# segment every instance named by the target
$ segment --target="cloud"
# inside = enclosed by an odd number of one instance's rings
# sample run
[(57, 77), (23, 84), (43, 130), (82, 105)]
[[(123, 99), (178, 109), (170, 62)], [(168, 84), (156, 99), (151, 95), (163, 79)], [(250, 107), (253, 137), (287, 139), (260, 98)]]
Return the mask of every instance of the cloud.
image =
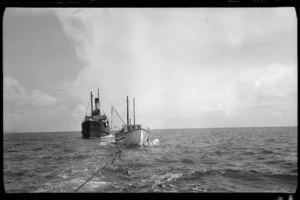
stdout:
[[(256, 69), (257, 73), (247, 77), (250, 79), (245, 82), (241, 81), (237, 82), (236, 91), (236, 101), (231, 107), (237, 112), (241, 114), (248, 114), (265, 116), (271, 119), (273, 115), (289, 116), (294, 122), (297, 112), (297, 69), (296, 65), (292, 63), (286, 64), (273, 63), (265, 67), (260, 70)], [(286, 121), (286, 119), (282, 121)]]
[(18, 80), (12, 77), (8, 76), (4, 76), (4, 100), (8, 101), (9, 103), (13, 103), (17, 105), (23, 105), (44, 106), (51, 106), (57, 104), (57, 102), (56, 98), (50, 95), (43, 91), (36, 89), (29, 91), (23, 86), (20, 84)]
[(271, 64), (265, 68), (265, 70), (259, 79), (254, 81), (252, 93), (254, 98), (254, 102), (258, 105), (257, 106), (277, 115), (282, 115), (286, 113), (290, 113), (294, 116), (297, 112), (296, 110), (297, 108), (297, 68), (295, 64), (282, 65), (278, 64)]
[[(107, 114), (111, 105), (124, 110), (126, 96), (135, 97), (136, 101), (137, 121), (148, 124), (152, 128), (176, 127), (235, 126), (241, 124), (247, 124), (248, 120), (261, 124), (262, 119), (272, 122), (274, 115), (288, 116), (284, 121), (295, 119), (296, 98), (296, 68), (294, 64), (287, 65), (274, 60), (274, 52), (276, 48), (286, 53), (286, 60), (290, 59), (290, 44), (293, 40), (287, 45), (283, 32), (295, 32), (296, 22), (294, 12), (290, 9), (187, 9), (126, 9), (112, 8), (90, 9), (50, 9), (58, 18), (66, 35), (70, 38), (76, 50), (77, 56), (84, 64), (75, 79), (62, 85), (65, 97), (53, 99), (51, 95), (36, 89), (28, 90), (21, 86), (17, 80), (7, 80), (5, 98), (20, 98), (17, 94), (23, 97), (23, 101), (27, 103), (37, 101), (35, 105), (57, 105), (55, 109), (51, 109), (47, 114), (52, 117), (56, 116), (55, 112), (66, 114), (73, 109), (69, 114), (78, 124), (84, 114), (91, 90), (95, 91), (99, 86), (101, 103)], [(39, 11), (34, 14), (42, 14), (50, 11)], [(178, 119), (178, 115), (182, 120), (175, 124)], [(283, 46), (278, 44), (278, 37)], [(126, 116), (123, 111), (122, 116)]]
[(57, 99), (56, 101), (55, 97), (51, 96), (45, 92), (38, 90), (33, 90), (31, 96), (30, 94), (30, 98), (32, 98), (34, 103), (41, 106), (54, 105), (57, 103)]
[(54, 97), (46, 92), (39, 89), (29, 89), (21, 84), (16, 78), (8, 76), (4, 76), (4, 116), (3, 114), (4, 128), (5, 132), (15, 132), (38, 131), (42, 132), (49, 131), (71, 131), (80, 129), (80, 125), (86, 110), (86, 104), (83, 105), (81, 101), (66, 93), (58, 94)]
[(291, 64), (287, 65), (276, 64), (272, 64), (268, 66), (267, 66), (264, 71), (260, 78), (254, 81), (254, 85), (253, 87), (254, 91), (254, 95), (255, 95), (257, 99), (266, 100), (270, 100), (274, 98), (284, 98), (290, 94), (296, 95), (297, 75), (297, 70), (296, 65)]
[[(213, 127), (248, 126), (268, 126), (295, 125), (297, 122), (297, 67), (294, 63), (286, 64), (274, 63), (266, 66), (238, 69), (235, 72), (232, 68), (230, 72), (235, 75), (228, 79), (225, 73), (221, 73), (227, 82), (222, 82), (222, 76), (216, 74), (213, 76), (206, 75), (208, 80), (218, 81), (223, 84), (212, 83), (213, 85), (206, 80), (207, 85), (203, 88), (213, 88), (213, 91), (206, 91), (201, 88), (197, 89), (202, 91), (197, 98), (198, 104), (193, 103), (193, 101), (186, 101), (189, 105), (184, 107), (194, 108), (187, 110), (179, 107), (180, 112), (184, 119), (188, 119), (190, 124), (196, 127)], [(185, 99), (189, 99), (189, 93), (185, 93)], [(185, 113), (189, 113), (191, 116), (185, 116)], [(196, 94), (191, 93), (191, 97)]]
[(18, 96), (16, 95), (21, 95), (25, 94), (25, 90), (16, 79), (9, 76), (4, 76), (4, 98), (8, 98)]

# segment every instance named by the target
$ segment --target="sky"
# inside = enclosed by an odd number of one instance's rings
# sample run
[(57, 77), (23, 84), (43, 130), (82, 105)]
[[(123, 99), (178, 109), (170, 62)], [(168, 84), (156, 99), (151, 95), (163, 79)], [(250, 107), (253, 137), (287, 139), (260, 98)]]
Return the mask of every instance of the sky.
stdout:
[[(132, 99), (135, 98), (136, 122), (151, 129), (241, 127), (297, 126), (297, 19), (295, 9), (287, 7), (278, 8), (6, 8), (3, 19), (3, 124), (4, 132), (40, 132), (63, 131), (80, 131), (82, 122), (86, 114), (91, 113), (88, 106), (91, 90), (96, 97), (99, 87), (101, 110), (110, 118), (112, 105), (126, 122), (126, 96), (130, 101), (130, 115), (132, 119)], [(114, 114), (113, 125), (120, 125), (120, 119)]]

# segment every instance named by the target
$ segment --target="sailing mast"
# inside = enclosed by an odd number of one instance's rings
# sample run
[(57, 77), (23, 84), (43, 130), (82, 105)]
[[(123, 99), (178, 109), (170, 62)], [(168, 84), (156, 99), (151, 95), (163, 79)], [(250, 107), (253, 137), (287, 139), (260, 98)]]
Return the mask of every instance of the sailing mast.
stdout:
[(93, 115), (93, 96), (91, 91), (91, 118)]
[(127, 98), (127, 126), (129, 126), (129, 106), (128, 95)]
[(100, 104), (99, 91), (99, 87), (98, 89), (98, 100), (99, 108), (98, 106), (99, 112), (99, 117), (101, 115)]
[(133, 97), (133, 107), (134, 121), (134, 127), (135, 125), (135, 99)]
[(111, 107), (111, 130), (113, 127), (113, 107)]

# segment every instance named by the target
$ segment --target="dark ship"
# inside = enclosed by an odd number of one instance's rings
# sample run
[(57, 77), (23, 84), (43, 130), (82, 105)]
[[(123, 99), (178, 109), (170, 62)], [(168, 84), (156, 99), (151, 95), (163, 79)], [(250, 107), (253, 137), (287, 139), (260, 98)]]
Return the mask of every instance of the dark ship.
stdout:
[(106, 136), (110, 134), (110, 129), (109, 122), (106, 115), (105, 114), (101, 115), (99, 97), (99, 88), (98, 90), (98, 98), (95, 98), (95, 110), (93, 110), (93, 95), (91, 91), (91, 94), (90, 98), (91, 106), (91, 116), (88, 116), (86, 115), (83, 122), (82, 123), (82, 137), (84, 138), (97, 137), (101, 137)]

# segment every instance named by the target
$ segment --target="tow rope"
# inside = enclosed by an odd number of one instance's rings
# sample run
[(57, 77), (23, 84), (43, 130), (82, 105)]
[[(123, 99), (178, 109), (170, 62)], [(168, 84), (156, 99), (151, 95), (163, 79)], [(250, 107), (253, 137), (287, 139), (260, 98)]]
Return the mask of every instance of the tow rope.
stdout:
[[(119, 155), (120, 160), (121, 158), (121, 153), (130, 143), (133, 139), (133, 138), (124, 146), (122, 146), (124, 147), (120, 149), (119, 147), (119, 149), (114, 155), (114, 156), (110, 165), (114, 165), (113, 164), (117, 155)], [(81, 188), (95, 176), (95, 175), (99, 173), (101, 169), (107, 165), (108, 163), (106, 164), (99, 169), (97, 170), (96, 171), (90, 178), (77, 188), (74, 192), (75, 193)]]

